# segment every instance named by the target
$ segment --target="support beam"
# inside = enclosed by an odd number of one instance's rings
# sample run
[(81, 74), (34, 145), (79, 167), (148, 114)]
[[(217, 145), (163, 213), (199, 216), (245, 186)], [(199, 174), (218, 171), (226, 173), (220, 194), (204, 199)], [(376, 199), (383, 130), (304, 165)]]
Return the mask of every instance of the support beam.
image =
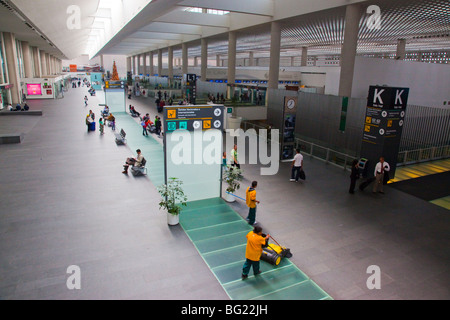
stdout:
[[(231, 31), (233, 32), (229, 32), (228, 51), (228, 77), (227, 81), (228, 85), (234, 85), (235, 81), (236, 56), (236, 50), (237, 36), (235, 31)], [(231, 98), (231, 95), (229, 95), (229, 98)]]
[(308, 54), (307, 56), (308, 50), (308, 48), (306, 47), (302, 47), (301, 65), (302, 66), (307, 66), (307, 62)]
[(396, 58), (399, 60), (404, 60), (406, 56), (406, 39), (398, 39), (397, 45), (397, 49)]
[(281, 30), (279, 22), (271, 22), (271, 36), (270, 57), (269, 74), (268, 85), (268, 89), (278, 89), (279, 77), (280, 54), (281, 40)]
[(207, 72), (208, 52), (208, 44), (206, 39), (202, 37), (201, 42), (201, 72), (200, 76), (202, 81), (206, 81)]
[(346, 7), (345, 21), (344, 40), (341, 55), (341, 66), (339, 90), (339, 96), (351, 97), (355, 60), (357, 48), (357, 44), (359, 28), (359, 23), (362, 12), (362, 7), (358, 4), (351, 4)]

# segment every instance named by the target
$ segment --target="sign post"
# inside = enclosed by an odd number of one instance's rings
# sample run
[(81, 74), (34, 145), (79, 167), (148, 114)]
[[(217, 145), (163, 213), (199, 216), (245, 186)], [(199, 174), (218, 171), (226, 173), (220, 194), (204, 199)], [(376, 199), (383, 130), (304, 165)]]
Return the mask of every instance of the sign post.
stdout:
[(166, 185), (169, 177), (176, 177), (183, 180), (186, 194), (191, 201), (221, 196), (221, 179), (224, 119), (225, 110), (223, 105), (178, 105), (164, 107), (164, 160), (165, 164), (164, 171), (164, 177)]
[(282, 130), (283, 134), (281, 140), (281, 150), (280, 154), (281, 156), (281, 160), (290, 160), (294, 158), (295, 152), (294, 150), (295, 146), (295, 129), (297, 109), (298, 98), (294, 96), (292, 97), (285, 97), (284, 101), (283, 116)]
[(390, 174), (392, 179), (395, 175), (396, 167), (407, 103), (409, 92), (409, 88), (403, 88), (380, 86), (370, 86), (363, 133), (361, 152), (361, 157), (369, 160), (367, 164), (368, 173), (371, 177), (376, 164), (382, 155), (391, 167)]

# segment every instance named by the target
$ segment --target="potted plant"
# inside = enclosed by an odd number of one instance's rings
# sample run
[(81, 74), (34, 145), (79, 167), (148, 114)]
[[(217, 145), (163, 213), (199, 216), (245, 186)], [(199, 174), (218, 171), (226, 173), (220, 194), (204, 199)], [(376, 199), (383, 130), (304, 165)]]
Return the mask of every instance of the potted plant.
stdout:
[(237, 96), (235, 95), (233, 95), (231, 99), (231, 103), (233, 111), (232, 110), (232, 115), (227, 120), (228, 125), (228, 129), (233, 129), (235, 130), (240, 129), (242, 120), (242, 117), (238, 117), (237, 114), (237, 107), (239, 104), (239, 100)]
[(168, 183), (158, 187), (156, 187), (162, 198), (159, 204), (161, 210), (162, 207), (166, 212), (168, 225), (177, 225), (179, 222), (179, 215), (182, 209), (182, 206), (186, 206), (187, 197), (186, 197), (182, 188), (183, 182), (177, 178), (169, 178)]
[(229, 164), (223, 172), (223, 177), (222, 181), (226, 182), (228, 186), (226, 189), (225, 200), (225, 201), (230, 202), (234, 202), (236, 198), (232, 195), (236, 190), (240, 189), (240, 181), (242, 181), (242, 170), (231, 166)]

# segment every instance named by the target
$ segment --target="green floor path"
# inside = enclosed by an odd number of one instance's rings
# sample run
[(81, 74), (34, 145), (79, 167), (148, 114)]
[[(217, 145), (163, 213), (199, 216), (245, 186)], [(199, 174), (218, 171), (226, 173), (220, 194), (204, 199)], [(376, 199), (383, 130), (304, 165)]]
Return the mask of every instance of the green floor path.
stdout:
[[(261, 300), (328, 300), (332, 298), (319, 287), (296, 266), (287, 259), (283, 259), (281, 263), (276, 267), (261, 261), (261, 274), (256, 277), (251, 274), (244, 282), (241, 278), (242, 268), (245, 259), (246, 235), (253, 228), (221, 198), (214, 198), (205, 200), (190, 202), (180, 216), (180, 224), (200, 254), (230, 298), (234, 300), (248, 300), (252, 299)], [(164, 162), (163, 147), (154, 136), (143, 136), (141, 126), (126, 112), (114, 114), (116, 118), (116, 131), (120, 132), (122, 128), (126, 133), (127, 145), (133, 152), (139, 148), (147, 161), (148, 177), (156, 187), (164, 183)]]

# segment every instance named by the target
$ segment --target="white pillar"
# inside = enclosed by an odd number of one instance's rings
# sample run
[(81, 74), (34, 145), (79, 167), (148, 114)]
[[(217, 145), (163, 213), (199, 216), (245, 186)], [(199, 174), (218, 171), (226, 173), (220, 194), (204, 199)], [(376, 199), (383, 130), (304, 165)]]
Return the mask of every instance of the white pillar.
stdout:
[(236, 36), (236, 32), (232, 31), (230, 32), (229, 32), (228, 53), (228, 85), (233, 85), (235, 82), (235, 77), (236, 57), (236, 42), (237, 38)]
[(206, 81), (207, 74), (207, 70), (208, 52), (208, 47), (207, 40), (203, 38), (201, 40), (201, 72), (200, 76), (202, 81)]
[(254, 66), (254, 55), (253, 51), (250, 51), (249, 54), (249, 66)]
[(22, 97), (20, 93), (21, 90), (20, 81), (19, 69), (17, 61), (17, 55), (16, 40), (15, 36), (11, 33), (7, 32), (3, 32), (3, 36), (5, 48), (6, 64), (8, 72), (8, 79), (10, 84), (13, 84), (13, 87), (10, 89), (12, 102), (13, 106), (17, 104), (22, 102)]
[(162, 75), (162, 49), (158, 49), (158, 64), (157, 68), (158, 72), (158, 76), (161, 77)]
[(154, 56), (153, 52), (150, 52), (149, 57), (149, 62), (150, 68), (149, 72), (150, 76), (153, 76), (154, 74), (154, 61), (153, 56)]
[(168, 47), (168, 74), (169, 82), (170, 84), (173, 80), (173, 47)]
[(23, 59), (25, 75), (26, 78), (33, 78), (33, 74), (31, 56), (30, 47), (28, 42), (22, 41), (22, 45)]
[(308, 55), (307, 57), (308, 48), (306, 47), (302, 47), (301, 65), (302, 66), (307, 66), (307, 61)]
[(341, 55), (341, 67), (339, 89), (339, 95), (342, 96), (350, 97), (352, 91), (354, 67), (357, 48), (357, 44), (359, 28), (359, 24), (362, 12), (360, 4), (351, 4), (346, 7), (344, 39)]
[(397, 54), (396, 52), (397, 59), (402, 60), (404, 60), (406, 55), (406, 40), (404, 39), (398, 39), (397, 46)]
[(268, 89), (278, 89), (279, 75), (280, 56), (281, 38), (281, 30), (279, 22), (271, 22), (271, 38), (270, 55), (269, 76), (268, 85)]
[(188, 72), (188, 48), (186, 43), (182, 43), (182, 74), (187, 74)]

